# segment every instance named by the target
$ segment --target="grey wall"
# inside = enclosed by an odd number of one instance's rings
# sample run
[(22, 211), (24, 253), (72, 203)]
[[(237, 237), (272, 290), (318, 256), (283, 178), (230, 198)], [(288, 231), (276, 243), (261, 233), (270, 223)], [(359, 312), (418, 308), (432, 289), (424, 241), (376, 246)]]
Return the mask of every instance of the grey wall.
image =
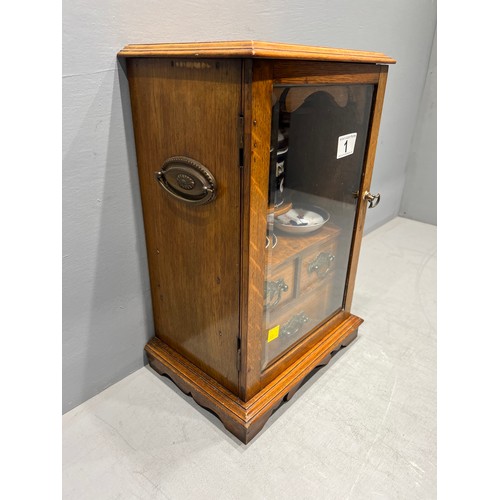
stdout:
[(400, 208), (400, 215), (412, 219), (436, 225), (437, 221), (437, 101), (437, 76), (436, 32), (435, 35), (425, 85), (423, 91), (413, 138), (410, 148), (407, 165), (406, 181)]
[(383, 199), (378, 208), (367, 213), (367, 231), (398, 215), (405, 178), (405, 171), (420, 100), (423, 91), (436, 21), (436, 1), (387, 0), (339, 1), (268, 0), (240, 1), (183, 2), (112, 0), (65, 0), (63, 4), (63, 294), (63, 411), (67, 411), (143, 365), (143, 345), (153, 334), (149, 288), (128, 94), (126, 82), (116, 61), (116, 52), (128, 43), (140, 43), (251, 39), (380, 51), (398, 59), (398, 64), (390, 68), (372, 190), (382, 192)]

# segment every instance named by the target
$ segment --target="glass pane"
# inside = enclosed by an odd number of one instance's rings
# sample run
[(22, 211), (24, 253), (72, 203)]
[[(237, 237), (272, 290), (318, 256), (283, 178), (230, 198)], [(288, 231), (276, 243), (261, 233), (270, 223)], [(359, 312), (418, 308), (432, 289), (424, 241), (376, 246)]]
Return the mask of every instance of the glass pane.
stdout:
[(355, 220), (357, 195), (360, 188), (374, 87), (370, 85), (331, 85), (307, 86), (275, 86), (273, 94), (268, 221), (266, 240), (267, 263), (264, 290), (265, 299), (263, 323), (263, 369), (275, 360), (316, 328), (343, 308), (345, 287)]

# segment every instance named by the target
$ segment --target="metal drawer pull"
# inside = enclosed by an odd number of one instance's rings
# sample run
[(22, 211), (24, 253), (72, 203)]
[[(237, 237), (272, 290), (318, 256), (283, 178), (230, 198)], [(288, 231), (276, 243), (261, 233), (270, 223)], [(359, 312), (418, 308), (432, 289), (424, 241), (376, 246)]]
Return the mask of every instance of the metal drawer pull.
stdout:
[(192, 204), (205, 204), (215, 200), (217, 193), (217, 185), (214, 177), (208, 169), (197, 161), (187, 157), (179, 156), (169, 158), (165, 161), (160, 171), (155, 173), (157, 180), (162, 188), (166, 190), (170, 195), (179, 200)]
[(368, 207), (369, 208), (374, 208), (379, 204), (381, 196), (380, 193), (375, 194), (377, 195), (372, 195), (369, 191), (365, 191), (363, 198), (365, 200), (369, 202)]
[(275, 281), (266, 281), (264, 287), (265, 308), (275, 307), (280, 301), (282, 292), (288, 292), (288, 286), (283, 279), (279, 279)]
[(325, 252), (321, 252), (308, 266), (308, 272), (311, 273), (316, 272), (319, 278), (324, 278), (332, 268), (332, 264), (335, 258), (333, 254)]
[(309, 318), (302, 312), (292, 317), (287, 323), (282, 326), (281, 331), (282, 335), (295, 335), (299, 333), (302, 329), (305, 323), (309, 322)]

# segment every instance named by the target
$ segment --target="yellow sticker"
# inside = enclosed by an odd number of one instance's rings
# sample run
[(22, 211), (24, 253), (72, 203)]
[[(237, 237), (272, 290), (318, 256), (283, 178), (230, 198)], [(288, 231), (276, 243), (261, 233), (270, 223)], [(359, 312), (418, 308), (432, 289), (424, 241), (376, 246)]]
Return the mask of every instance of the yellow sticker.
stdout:
[(278, 325), (268, 330), (268, 339), (267, 341), (268, 343), (275, 339), (279, 336), (280, 325)]

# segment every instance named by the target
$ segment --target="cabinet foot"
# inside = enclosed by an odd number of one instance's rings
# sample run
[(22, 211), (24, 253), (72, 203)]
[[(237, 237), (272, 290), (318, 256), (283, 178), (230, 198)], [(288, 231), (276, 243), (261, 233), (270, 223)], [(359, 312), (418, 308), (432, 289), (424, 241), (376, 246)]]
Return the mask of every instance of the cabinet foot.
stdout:
[(220, 420), (226, 429), (241, 441), (246, 444), (260, 432), (274, 411), (285, 401), (290, 400), (300, 387), (308, 375), (316, 368), (328, 364), (335, 353), (348, 344), (356, 337), (358, 328), (362, 321), (359, 317), (351, 316), (332, 332), (324, 337), (316, 346), (308, 351), (290, 367), (248, 401), (243, 401), (199, 369), (189, 361), (156, 337), (149, 341), (145, 348), (151, 367), (161, 375), (166, 375), (186, 394), (191, 396), (198, 405), (214, 413)]

